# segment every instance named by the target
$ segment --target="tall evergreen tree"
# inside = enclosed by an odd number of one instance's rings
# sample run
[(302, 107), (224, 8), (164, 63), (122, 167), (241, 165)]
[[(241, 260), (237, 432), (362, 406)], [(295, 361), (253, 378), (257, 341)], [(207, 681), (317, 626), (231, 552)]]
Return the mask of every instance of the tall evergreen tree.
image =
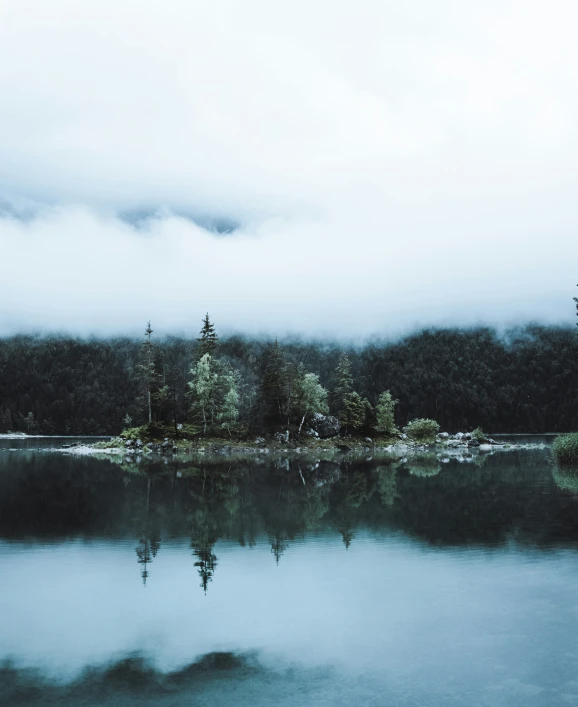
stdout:
[(335, 377), (336, 383), (331, 395), (331, 402), (333, 411), (340, 419), (344, 413), (346, 399), (353, 391), (353, 378), (351, 372), (351, 362), (347, 353), (342, 353), (338, 361)]
[(376, 407), (376, 427), (377, 431), (387, 434), (392, 434), (396, 432), (395, 419), (394, 414), (396, 405), (399, 401), (394, 399), (390, 392), (391, 391), (384, 391), (379, 397), (378, 403)]
[(356, 391), (346, 395), (340, 417), (340, 422), (345, 428), (346, 432), (352, 431), (359, 432), (366, 424), (367, 417), (371, 407), (368, 400), (363, 398)]
[(142, 344), (141, 349), (141, 358), (140, 371), (149, 423), (152, 423), (152, 392), (155, 374), (155, 348), (151, 338), (153, 333), (150, 320), (148, 321), (145, 333), (145, 339)]
[(263, 371), (260, 389), (260, 401), (265, 424), (279, 424), (284, 422), (284, 413), (286, 406), (286, 364), (284, 355), (277, 340), (266, 348), (263, 357)]
[(200, 332), (200, 336), (197, 340), (199, 344), (197, 354), (197, 358), (200, 359), (206, 354), (213, 356), (218, 340), (214, 325), (213, 325), (210, 320), (208, 312), (203, 320), (203, 325)]

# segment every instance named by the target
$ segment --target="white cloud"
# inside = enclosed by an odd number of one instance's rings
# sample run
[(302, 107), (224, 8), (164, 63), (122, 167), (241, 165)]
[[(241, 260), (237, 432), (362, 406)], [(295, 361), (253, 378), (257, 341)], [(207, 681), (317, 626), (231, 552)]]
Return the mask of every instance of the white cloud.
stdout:
[[(578, 12), (571, 0), (463, 2), (296, 1), (285, 5), (259, 0), (79, 3), (71, 0), (5, 0), (0, 7), (0, 201), (29, 214), (30, 203), (43, 204), (34, 219), (0, 218), (0, 331), (37, 327), (110, 332), (138, 330), (149, 317), (166, 330), (192, 327), (207, 308), (223, 329), (362, 334), (398, 331), (418, 324), (487, 322), (500, 324), (520, 319), (571, 320), (578, 251), (575, 193), (577, 177), (578, 49), (573, 34)], [(232, 219), (244, 225), (231, 236), (215, 236), (171, 212)], [(142, 209), (164, 213), (139, 231), (120, 220), (119, 213)]]

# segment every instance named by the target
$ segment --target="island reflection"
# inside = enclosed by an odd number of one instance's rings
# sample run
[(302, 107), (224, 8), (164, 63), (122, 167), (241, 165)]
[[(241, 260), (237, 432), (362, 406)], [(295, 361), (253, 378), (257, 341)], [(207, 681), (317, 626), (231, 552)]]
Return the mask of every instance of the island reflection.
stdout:
[(357, 528), (368, 528), (378, 532), (401, 532), (435, 545), (500, 545), (515, 537), (517, 542), (540, 545), (575, 545), (577, 532), (575, 487), (560, 471), (550, 467), (546, 450), (523, 450), (493, 455), (477, 455), (460, 459), (421, 454), (403, 460), (341, 457), (336, 460), (289, 458), (231, 460), (221, 459), (191, 462), (114, 464), (107, 460), (21, 452), (3, 455), (3, 473), (0, 479), (0, 535), (6, 538), (47, 537), (84, 537), (136, 538), (135, 554), (144, 587), (153, 577), (152, 566), (165, 538), (189, 538), (193, 562), (198, 572), (200, 588), (206, 593), (219, 564), (215, 547), (219, 540), (235, 541), (242, 546), (253, 546), (259, 538), (267, 537), (274, 562), (280, 562), (295, 540), (317, 532), (340, 533), (345, 550), (355, 542)]

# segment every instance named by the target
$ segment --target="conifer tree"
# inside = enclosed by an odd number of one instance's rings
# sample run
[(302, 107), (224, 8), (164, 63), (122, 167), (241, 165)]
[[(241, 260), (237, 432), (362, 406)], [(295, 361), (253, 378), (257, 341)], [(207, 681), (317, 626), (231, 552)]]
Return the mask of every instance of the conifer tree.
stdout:
[(140, 367), (141, 376), (145, 397), (149, 425), (152, 421), (152, 390), (155, 371), (154, 361), (155, 355), (154, 344), (151, 339), (153, 332), (150, 321), (148, 321), (145, 333), (145, 339), (142, 345), (141, 350), (142, 361)]
[(389, 391), (384, 391), (379, 397), (378, 403), (376, 407), (376, 427), (377, 431), (387, 434), (393, 434), (397, 431), (396, 429), (394, 415), (396, 405), (399, 401), (394, 399)]
[(170, 390), (166, 382), (164, 354), (162, 350), (156, 348), (153, 352), (153, 366), (151, 384), (151, 399), (152, 411), (154, 419), (162, 421), (166, 420), (169, 414), (170, 396)]
[(343, 415), (346, 397), (353, 392), (353, 380), (351, 372), (351, 363), (347, 353), (342, 353), (338, 361), (336, 372), (336, 384), (331, 396), (332, 408), (339, 418)]
[(199, 360), (206, 354), (213, 356), (218, 340), (214, 325), (210, 321), (208, 312), (203, 320), (203, 325), (200, 332), (200, 336), (197, 340), (199, 344), (197, 356)]
[(341, 424), (345, 426), (346, 432), (350, 431), (358, 432), (365, 426), (368, 410), (369, 403), (366, 399), (361, 397), (357, 392), (351, 392), (345, 397), (341, 413), (340, 420)]
[(284, 419), (286, 384), (286, 365), (284, 356), (277, 339), (276, 339), (273, 345), (269, 345), (264, 353), (264, 368), (261, 381), (260, 392), (261, 404), (265, 421), (271, 423), (282, 423)]

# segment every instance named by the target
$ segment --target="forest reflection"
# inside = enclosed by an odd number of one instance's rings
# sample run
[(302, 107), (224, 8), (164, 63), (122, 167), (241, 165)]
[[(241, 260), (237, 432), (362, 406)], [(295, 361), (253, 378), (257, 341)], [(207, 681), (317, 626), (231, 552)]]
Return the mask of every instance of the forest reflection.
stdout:
[(106, 460), (46, 454), (16, 453), (0, 457), (0, 538), (42, 538), (87, 537), (135, 540), (135, 557), (144, 586), (154, 578), (154, 563), (165, 539), (189, 538), (192, 564), (197, 568), (200, 587), (206, 594), (219, 564), (217, 542), (226, 541), (249, 547), (264, 541), (269, 543), (273, 561), (280, 563), (295, 541), (315, 533), (338, 533), (346, 550), (353, 545), (359, 528), (381, 533), (400, 532), (433, 545), (499, 545), (512, 541), (538, 546), (575, 545), (578, 539), (577, 488), (568, 473), (552, 468), (548, 450), (523, 450), (457, 459), (425, 454), (402, 459), (383, 459), (338, 457), (334, 460), (293, 458), (198, 461), (194, 464), (178, 461), (160, 465), (118, 465)]
[[(136, 551), (144, 585), (149, 575), (149, 566), (159, 551), (164, 528), (175, 521), (167, 504), (167, 483), (172, 487), (170, 508), (179, 507), (179, 522), (172, 532), (179, 535), (188, 530), (190, 545), (201, 588), (206, 593), (218, 564), (215, 546), (219, 540), (234, 540), (242, 546), (252, 546), (265, 534), (277, 565), (294, 540), (319, 531), (339, 533), (346, 550), (354, 543), (357, 527), (401, 529), (420, 535), (430, 542), (499, 544), (510, 535), (523, 536), (531, 543), (538, 528), (536, 523), (527, 523), (523, 518), (544, 519), (540, 532), (550, 524), (548, 505), (539, 507), (537, 495), (550, 488), (553, 502), (551, 510), (564, 508), (562, 491), (568, 490), (567, 476), (558, 470), (551, 476), (541, 474), (545, 466), (532, 457), (519, 459), (514, 455), (502, 456), (497, 469), (493, 469), (496, 460), (482, 455), (458, 460), (440, 458), (434, 454), (421, 454), (388, 463), (368, 459), (345, 462), (281, 459), (257, 469), (249, 464), (210, 464), (197, 467), (176, 469), (164, 475), (147, 474), (143, 530)], [(442, 513), (446, 516), (445, 530), (435, 531)], [(568, 539), (577, 538), (572, 527), (568, 527)], [(448, 472), (435, 482), (445, 466)], [(520, 508), (513, 500), (518, 493)], [(520, 487), (512, 494), (512, 486)]]

